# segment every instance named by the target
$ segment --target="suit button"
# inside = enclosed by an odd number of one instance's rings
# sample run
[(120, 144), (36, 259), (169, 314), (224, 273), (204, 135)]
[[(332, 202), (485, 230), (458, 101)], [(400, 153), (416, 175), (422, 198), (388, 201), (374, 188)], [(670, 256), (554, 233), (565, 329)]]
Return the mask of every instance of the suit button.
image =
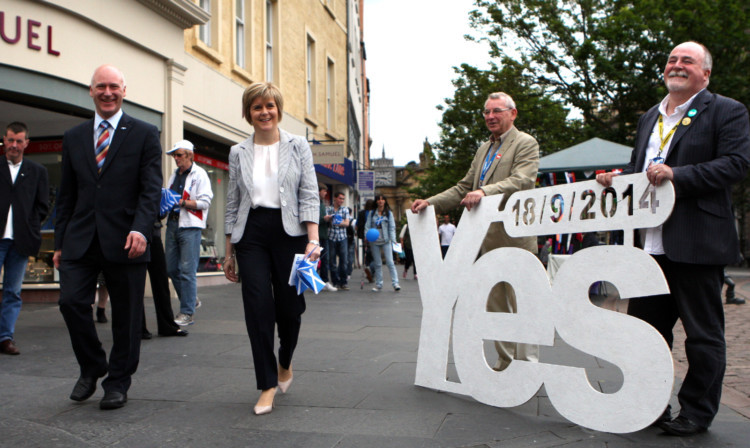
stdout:
[(286, 201), (281, 201), (281, 205), (284, 206), (288, 205), (287, 204)]
[(101, 185), (97, 185), (97, 189), (101, 189)]
[(280, 187), (280, 192), (284, 192), (284, 190), (285, 192), (284, 187)]

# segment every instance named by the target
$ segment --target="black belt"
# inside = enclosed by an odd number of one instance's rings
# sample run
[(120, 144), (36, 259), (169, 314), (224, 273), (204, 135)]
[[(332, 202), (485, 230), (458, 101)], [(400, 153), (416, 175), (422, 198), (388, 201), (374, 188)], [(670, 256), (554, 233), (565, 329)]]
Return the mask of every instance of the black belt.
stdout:
[(173, 221), (179, 221), (179, 213), (170, 213), (168, 216), (168, 220)]

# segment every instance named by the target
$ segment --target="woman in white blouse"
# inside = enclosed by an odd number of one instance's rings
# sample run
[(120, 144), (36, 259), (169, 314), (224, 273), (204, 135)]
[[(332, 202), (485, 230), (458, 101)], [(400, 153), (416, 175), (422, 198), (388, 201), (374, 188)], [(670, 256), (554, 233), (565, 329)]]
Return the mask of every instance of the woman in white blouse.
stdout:
[[(241, 281), (246, 324), (251, 345), (258, 389), (262, 391), (254, 410), (257, 415), (271, 413), (277, 388), (286, 393), (292, 381), (292, 356), (297, 343), (305, 301), (288, 282), (294, 256), (298, 253), (310, 253), (310, 260), (317, 260), (320, 254), (318, 236), (319, 198), (311, 150), (305, 138), (287, 133), (278, 127), (283, 111), (283, 98), (278, 88), (270, 83), (254, 83), (245, 90), (242, 101), (243, 115), (255, 132), (246, 140), (232, 147), (229, 156), (229, 180), (225, 219), (226, 253), (224, 272), (227, 279), (234, 282)], [(278, 363), (274, 354), (274, 332), (277, 326), (280, 343)]]

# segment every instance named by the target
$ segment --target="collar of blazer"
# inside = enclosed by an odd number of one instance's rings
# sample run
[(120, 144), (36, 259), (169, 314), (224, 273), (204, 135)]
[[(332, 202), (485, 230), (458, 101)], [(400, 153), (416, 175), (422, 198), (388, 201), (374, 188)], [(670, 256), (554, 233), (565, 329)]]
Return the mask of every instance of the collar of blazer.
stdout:
[[(491, 147), (491, 141), (486, 141), (479, 149), (477, 153), (479, 157), (479, 164), (475, 173), (474, 186), (476, 189), (479, 185), (481, 174), (482, 166)], [(500, 148), (497, 153), (503, 156), (512, 146), (519, 132), (515, 126), (512, 126), (505, 139), (502, 143)], [(499, 164), (501, 159), (497, 159), (497, 156), (491, 164), (485, 175), (485, 185), (488, 183), (487, 180), (492, 178), (494, 172)]]
[[(679, 141), (689, 130), (693, 128), (695, 122), (701, 115), (712, 101), (715, 96), (709, 91), (705, 89), (699, 93), (688, 107), (686, 115), (695, 109), (695, 113), (690, 117), (685, 117), (691, 119), (687, 125), (683, 124), (684, 117), (680, 122), (673, 136), (669, 146), (668, 158), (679, 150)], [(651, 133), (660, 115), (659, 108), (659, 103), (646, 113), (645, 124), (638, 143), (641, 150), (636, 165), (636, 170), (641, 168), (645, 162), (645, 155)]]
[[(253, 192), (254, 145), (254, 134), (240, 144), (241, 151), (239, 152), (239, 156), (242, 175), (247, 190)], [(279, 186), (283, 181), (289, 172), (290, 161), (293, 144), (293, 136), (279, 128), (280, 135), (278, 169), (277, 175)]]
[(95, 158), (94, 141), (93, 118), (87, 128), (87, 139), (86, 150), (89, 155), (87, 158), (90, 168), (96, 176), (103, 176), (107, 169), (112, 163), (117, 153), (132, 127), (132, 120), (127, 114), (123, 113), (116, 129), (112, 140), (110, 143), (104, 163), (101, 172), (98, 172)]
[[(13, 185), (13, 181), (10, 170), (9, 164), (6, 155), (2, 155), (0, 164), (3, 166), (0, 169), (0, 178), (4, 181), (8, 183), (9, 185)], [(23, 180), (28, 169), (29, 164), (27, 163), (22, 159), (22, 162), (18, 174), (16, 178), (16, 185), (19, 181)]]

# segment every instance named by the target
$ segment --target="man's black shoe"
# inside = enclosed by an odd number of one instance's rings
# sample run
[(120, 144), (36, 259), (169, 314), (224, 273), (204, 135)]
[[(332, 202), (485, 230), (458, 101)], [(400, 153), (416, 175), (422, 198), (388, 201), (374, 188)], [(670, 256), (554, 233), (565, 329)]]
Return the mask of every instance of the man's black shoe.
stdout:
[(730, 298), (727, 298), (726, 301), (727, 304), (733, 304), (738, 305), (745, 304), (746, 302), (746, 300), (742, 298), (734, 297)]
[(104, 396), (100, 402), (100, 409), (104, 410), (108, 410), (117, 409), (123, 407), (127, 401), (127, 397), (126, 393), (119, 392), (115, 391), (107, 391)]
[(663, 424), (672, 421), (671, 412), (671, 405), (667, 405), (666, 409), (664, 411), (661, 416), (654, 421), (650, 426), (655, 426), (659, 427)]
[(69, 399), (76, 401), (83, 401), (87, 399), (93, 395), (96, 389), (96, 384), (99, 377), (85, 377), (81, 376), (76, 383), (72, 392)]
[(708, 428), (703, 426), (698, 425), (687, 418), (682, 416), (679, 416), (671, 421), (660, 424), (659, 428), (669, 435), (678, 436), (688, 436), (706, 432)]
[(142, 336), (141, 339), (144, 340), (148, 340), (152, 339), (153, 336), (152, 333), (147, 330), (144, 329), (142, 332)]

